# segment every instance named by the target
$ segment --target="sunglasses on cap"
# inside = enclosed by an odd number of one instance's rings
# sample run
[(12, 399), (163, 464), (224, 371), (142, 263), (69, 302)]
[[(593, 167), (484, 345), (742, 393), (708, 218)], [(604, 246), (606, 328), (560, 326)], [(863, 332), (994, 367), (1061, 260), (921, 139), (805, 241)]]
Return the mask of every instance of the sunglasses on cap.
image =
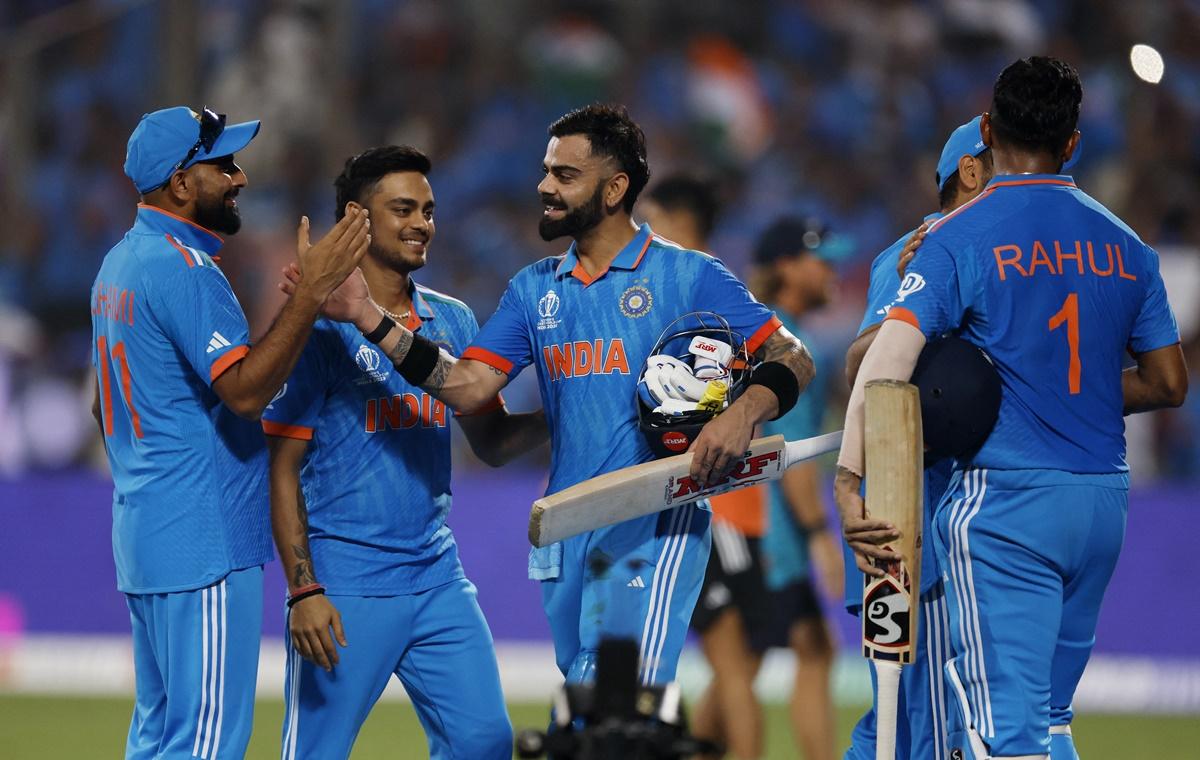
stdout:
[(227, 118), (227, 114), (217, 114), (205, 106), (199, 116), (200, 128), (199, 138), (180, 162), (174, 166), (173, 172), (181, 170), (195, 157), (202, 147), (205, 151), (211, 151), (216, 141), (224, 131)]

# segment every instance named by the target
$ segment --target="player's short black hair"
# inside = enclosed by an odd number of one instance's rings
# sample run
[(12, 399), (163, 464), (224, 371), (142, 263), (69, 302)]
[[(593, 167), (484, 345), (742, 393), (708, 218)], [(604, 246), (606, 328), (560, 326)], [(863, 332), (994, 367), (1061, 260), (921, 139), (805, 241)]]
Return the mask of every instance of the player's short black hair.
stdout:
[(573, 110), (552, 123), (548, 130), (552, 137), (562, 137), (572, 135), (582, 135), (588, 138), (592, 155), (601, 155), (615, 160), (622, 170), (629, 178), (629, 187), (623, 199), (623, 206), (627, 212), (631, 212), (639, 195), (646, 185), (650, 176), (646, 155), (645, 137), (643, 131), (632, 119), (624, 106), (598, 103)]
[(1035, 151), (1046, 151), (1058, 156), (1076, 129), (1082, 97), (1082, 85), (1077, 72), (1069, 63), (1053, 57), (1034, 56), (1015, 61), (1004, 69), (996, 80), (990, 114), (992, 130), (1002, 142)]
[(647, 192), (647, 197), (667, 211), (685, 210), (693, 215), (697, 220), (700, 233), (706, 238), (712, 233), (721, 206), (714, 182), (688, 173), (679, 173), (666, 176)]
[[(960, 174), (957, 169), (947, 180), (939, 192), (939, 209), (945, 211), (953, 204), (960, 187)], [(980, 160), (990, 169), (993, 162), (991, 148), (987, 148), (976, 157)]]
[(336, 198), (335, 218), (339, 220), (344, 217), (346, 204), (352, 201), (361, 204), (373, 191), (379, 180), (389, 174), (400, 172), (416, 172), (427, 176), (431, 169), (431, 161), (424, 153), (414, 147), (392, 145), (371, 148), (347, 159), (342, 171), (335, 180)]

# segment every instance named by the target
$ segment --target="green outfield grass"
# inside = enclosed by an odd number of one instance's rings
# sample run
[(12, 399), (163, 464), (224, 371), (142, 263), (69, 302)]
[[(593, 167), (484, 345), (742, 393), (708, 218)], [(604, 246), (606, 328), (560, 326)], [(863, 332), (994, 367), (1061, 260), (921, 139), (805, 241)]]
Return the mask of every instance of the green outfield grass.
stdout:
[[(0, 756), (12, 760), (43, 760), (120, 757), (132, 702), (122, 699), (0, 696)], [(1187, 717), (1092, 715), (1078, 717), (1075, 726), (1076, 743), (1083, 760), (1136, 760), (1143, 757), (1159, 760), (1193, 760), (1200, 745), (1200, 718)], [(427, 757), (422, 731), (410, 705), (388, 701), (378, 706), (362, 730), (354, 752), (355, 759), (393, 758), (404, 760)], [(278, 701), (261, 701), (257, 709), (255, 730), (247, 757), (253, 760), (274, 760), (278, 757), (283, 704)], [(773, 705), (768, 712), (768, 758), (786, 760), (800, 756), (792, 746), (783, 708)], [(547, 707), (535, 704), (512, 704), (509, 711), (517, 728), (545, 726)], [(839, 733), (844, 741), (859, 713), (852, 709), (839, 712)]]

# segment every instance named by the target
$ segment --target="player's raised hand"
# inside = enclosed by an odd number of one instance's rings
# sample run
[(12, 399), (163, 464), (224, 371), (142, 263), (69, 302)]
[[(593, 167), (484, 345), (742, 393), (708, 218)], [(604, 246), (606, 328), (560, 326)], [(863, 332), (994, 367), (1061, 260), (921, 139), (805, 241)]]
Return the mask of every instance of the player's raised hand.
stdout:
[(863, 572), (873, 577), (882, 577), (886, 573), (869, 560), (877, 559), (894, 561), (900, 559), (900, 555), (880, 545), (898, 539), (901, 533), (890, 522), (873, 519), (866, 513), (864, 501), (859, 493), (862, 478), (839, 466), (834, 485), (835, 498), (842, 521), (843, 536), (855, 555), (856, 566)]
[(288, 617), (289, 629), (294, 647), (305, 658), (327, 671), (331, 671), (340, 662), (334, 640), (343, 647), (348, 646), (338, 610), (324, 594), (318, 594), (298, 601), (293, 605)]
[(897, 265), (897, 271), (901, 280), (903, 280), (908, 263), (913, 259), (924, 240), (932, 223), (931, 221), (924, 222), (915, 230), (906, 243), (900, 254)]
[(310, 243), (310, 225), (307, 215), (301, 218), (297, 232), (297, 261), (300, 278), (296, 285), (297, 292), (308, 290), (319, 302), (324, 303), (333, 292), (356, 268), (370, 245), (369, 214), (366, 209), (355, 207), (350, 209), (327, 234), (314, 244)]

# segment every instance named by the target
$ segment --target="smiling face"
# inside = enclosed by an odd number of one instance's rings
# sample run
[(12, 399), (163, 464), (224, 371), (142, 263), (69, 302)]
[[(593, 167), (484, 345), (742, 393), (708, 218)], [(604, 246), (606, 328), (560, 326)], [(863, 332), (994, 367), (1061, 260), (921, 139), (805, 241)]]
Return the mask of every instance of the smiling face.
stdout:
[(197, 163), (187, 170), (190, 183), (194, 185), (195, 201), (194, 221), (201, 226), (219, 233), (231, 235), (239, 232), (242, 222), (235, 198), (247, 182), (247, 176), (235, 162), (233, 155)]
[(539, 233), (544, 240), (549, 241), (564, 236), (578, 237), (600, 223), (605, 216), (605, 186), (613, 179), (614, 171), (608, 158), (592, 156), (590, 141), (583, 134), (550, 138), (543, 164), (544, 177), (537, 187), (543, 206), (543, 212), (539, 224)]
[(430, 184), (424, 175), (415, 171), (391, 172), (382, 177), (375, 185), (364, 205), (370, 211), (371, 227), (371, 241), (368, 255), (387, 268), (409, 272), (425, 266), (428, 249), (435, 232), (434, 212), (435, 204)]

